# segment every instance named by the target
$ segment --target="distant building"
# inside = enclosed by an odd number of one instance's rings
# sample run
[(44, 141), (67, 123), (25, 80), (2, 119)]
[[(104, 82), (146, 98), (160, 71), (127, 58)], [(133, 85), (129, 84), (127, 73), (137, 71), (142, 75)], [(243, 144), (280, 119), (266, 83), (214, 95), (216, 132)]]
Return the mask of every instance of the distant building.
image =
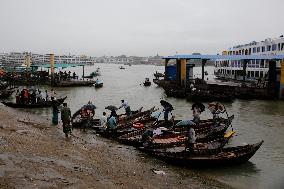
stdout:
[[(0, 54), (0, 63), (2, 66), (9, 67), (16, 67), (21, 66), (24, 62), (26, 58), (27, 55), (30, 55), (32, 63), (33, 64), (46, 64), (50, 62), (50, 54), (38, 54), (27, 52), (12, 52), (10, 53), (4, 53)], [(77, 64), (92, 64), (95, 62), (95, 58), (83, 55), (80, 56), (76, 55), (54, 55), (55, 63)]]

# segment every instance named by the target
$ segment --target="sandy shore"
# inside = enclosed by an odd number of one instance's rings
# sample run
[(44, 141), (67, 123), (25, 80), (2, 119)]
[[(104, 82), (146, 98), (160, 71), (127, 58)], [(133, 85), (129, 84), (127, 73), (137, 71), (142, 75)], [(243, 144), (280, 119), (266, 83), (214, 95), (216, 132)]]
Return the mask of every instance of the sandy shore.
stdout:
[[(169, 165), (165, 163), (147, 156), (137, 151), (131, 147), (125, 146), (109, 140), (101, 138), (90, 131), (83, 133), (79, 130), (74, 130), (72, 138), (66, 139), (65, 138), (60, 125), (55, 127), (50, 125), (50, 120), (28, 113), (8, 108), (0, 104), (0, 188), (88, 188), (228, 188), (230, 187), (212, 179), (206, 178), (197, 174), (193, 171)], [(153, 169), (165, 171), (165, 175), (154, 174)]]

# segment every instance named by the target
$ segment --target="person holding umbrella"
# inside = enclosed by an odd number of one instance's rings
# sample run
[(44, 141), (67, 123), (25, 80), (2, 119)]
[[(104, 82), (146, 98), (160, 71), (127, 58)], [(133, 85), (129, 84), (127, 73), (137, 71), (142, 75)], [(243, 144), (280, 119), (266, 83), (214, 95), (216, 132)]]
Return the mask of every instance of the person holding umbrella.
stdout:
[(164, 100), (161, 100), (160, 102), (161, 106), (165, 109), (163, 110), (164, 112), (164, 120), (167, 121), (168, 121), (168, 114), (173, 110), (173, 106), (168, 102)]
[(110, 119), (113, 115), (116, 119), (118, 116), (116, 112), (116, 110), (117, 110), (119, 109), (115, 106), (111, 105), (107, 106), (104, 108), (111, 111), (111, 113), (109, 117)]

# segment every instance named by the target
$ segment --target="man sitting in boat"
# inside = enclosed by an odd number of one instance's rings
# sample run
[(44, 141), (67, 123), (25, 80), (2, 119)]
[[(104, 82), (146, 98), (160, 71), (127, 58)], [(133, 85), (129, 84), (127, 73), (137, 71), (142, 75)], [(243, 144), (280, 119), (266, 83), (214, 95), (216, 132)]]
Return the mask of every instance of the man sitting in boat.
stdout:
[(127, 102), (128, 101), (121, 100), (122, 104), (118, 109), (122, 108), (123, 106), (125, 109), (125, 111), (127, 116), (131, 116), (132, 113), (130, 107)]
[(149, 143), (151, 143), (153, 138), (153, 131), (149, 129), (148, 129), (143, 133), (142, 138), (143, 146), (145, 147), (149, 146)]
[(197, 124), (198, 124), (200, 120), (200, 116), (201, 112), (200, 108), (196, 105), (197, 106), (194, 106), (192, 110), (193, 110), (193, 122)]
[(186, 150), (190, 151), (188, 152), (193, 152), (194, 147), (196, 140), (196, 136), (195, 131), (192, 126), (191, 124), (189, 127), (188, 135), (188, 139), (186, 147), (185, 151)]

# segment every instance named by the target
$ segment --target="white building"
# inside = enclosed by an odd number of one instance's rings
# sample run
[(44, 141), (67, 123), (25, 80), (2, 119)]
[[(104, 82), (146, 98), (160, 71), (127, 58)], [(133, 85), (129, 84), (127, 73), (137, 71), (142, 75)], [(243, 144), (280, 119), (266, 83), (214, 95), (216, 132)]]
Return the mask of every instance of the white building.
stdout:
[[(257, 42), (253, 41), (253, 42), (246, 44), (235, 46), (223, 52), (223, 55), (266, 55), (273, 54), (277, 55), (280, 54), (284, 55), (284, 37), (280, 36), (279, 38), (271, 39), (270, 38), (263, 40), (265, 41)], [(243, 67), (243, 61), (236, 60), (231, 61), (227, 60), (215, 60), (215, 70), (214, 72), (217, 77), (220, 77), (240, 80), (242, 79)], [(268, 60), (251, 60), (247, 63), (246, 74), (246, 78), (249, 80), (255, 80), (259, 78), (266, 78), (269, 68)], [(280, 61), (277, 62), (277, 67), (280, 67)]]

